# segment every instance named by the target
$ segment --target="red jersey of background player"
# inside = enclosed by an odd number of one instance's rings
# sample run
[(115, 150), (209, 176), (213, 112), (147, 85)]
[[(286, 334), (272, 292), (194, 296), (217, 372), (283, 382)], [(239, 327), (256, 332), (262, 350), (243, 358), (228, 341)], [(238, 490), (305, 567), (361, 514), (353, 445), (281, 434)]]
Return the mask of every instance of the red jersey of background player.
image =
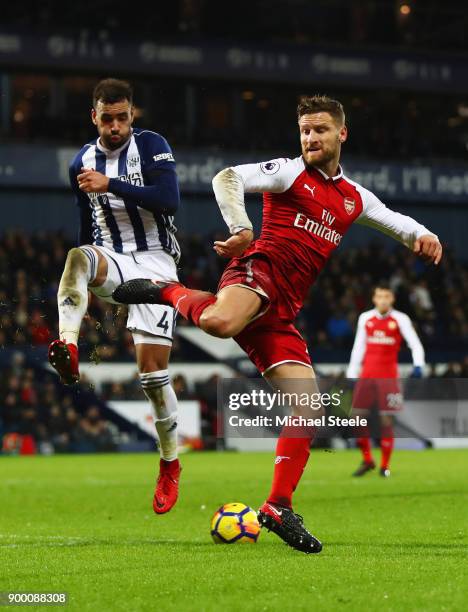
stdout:
[(391, 309), (385, 314), (380, 314), (377, 309), (372, 309), (361, 314), (358, 321), (358, 327), (347, 373), (347, 378), (398, 378), (398, 355), (402, 340), (405, 339), (412, 353), (414, 367), (424, 367), (424, 350), (408, 315), (397, 310)]
[[(345, 176), (340, 166), (336, 176), (330, 178), (318, 168), (306, 167), (302, 156), (293, 159), (280, 158), (259, 164), (246, 164), (233, 167), (234, 172), (242, 178), (244, 192), (263, 192), (263, 220), (261, 234), (241, 256), (245, 257), (265, 255), (273, 265), (274, 280), (280, 297), (278, 301), (278, 316), (283, 320), (293, 321), (302, 305), (310, 287), (354, 221), (378, 229), (410, 247), (417, 238), (431, 232), (411, 218), (390, 210), (371, 192)], [(240, 229), (233, 225), (230, 229), (233, 234)], [(222, 198), (217, 199), (223, 213)]]

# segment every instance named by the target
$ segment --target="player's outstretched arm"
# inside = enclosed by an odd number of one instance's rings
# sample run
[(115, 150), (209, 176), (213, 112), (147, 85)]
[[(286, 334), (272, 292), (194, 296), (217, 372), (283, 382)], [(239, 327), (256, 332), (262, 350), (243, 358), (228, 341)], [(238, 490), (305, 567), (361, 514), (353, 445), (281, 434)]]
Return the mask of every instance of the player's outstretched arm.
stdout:
[(346, 374), (347, 378), (353, 379), (358, 378), (365, 351), (366, 343), (365, 320), (363, 314), (359, 316), (357, 330), (351, 354), (349, 365)]
[(227, 257), (241, 256), (253, 239), (253, 227), (245, 209), (245, 193), (255, 193), (271, 192), (280, 193), (286, 191), (292, 183), (295, 177), (295, 162), (287, 159), (280, 159), (261, 163), (240, 165), (222, 170), (213, 178), (212, 184), (215, 196), (223, 218), (232, 236), (228, 240), (215, 242), (214, 249), (220, 256)]
[(409, 316), (404, 313), (397, 311), (393, 314), (397, 319), (400, 331), (410, 350), (412, 355), (413, 365), (414, 369), (412, 374), (416, 375), (422, 375), (425, 364), (425, 353), (424, 348)]
[(357, 220), (358, 223), (372, 227), (403, 243), (416, 254), (437, 265), (440, 261), (442, 257), (442, 246), (437, 236), (409, 216), (403, 215), (388, 208), (371, 192), (359, 186), (359, 191), (361, 194), (363, 202), (363, 211)]
[(225, 241), (215, 241), (213, 248), (219, 256), (227, 258), (238, 257), (242, 255), (250, 245), (254, 236), (253, 230), (243, 229)]
[(440, 262), (443, 252), (442, 246), (437, 237), (437, 236), (430, 234), (425, 234), (415, 240), (413, 246), (413, 252), (418, 255), (423, 257), (436, 265)]
[(244, 201), (245, 191), (243, 178), (240, 172), (233, 168), (226, 168), (218, 173), (212, 180), (213, 191), (224, 220), (230, 232), (233, 236), (243, 229), (253, 230), (253, 226), (247, 214)]

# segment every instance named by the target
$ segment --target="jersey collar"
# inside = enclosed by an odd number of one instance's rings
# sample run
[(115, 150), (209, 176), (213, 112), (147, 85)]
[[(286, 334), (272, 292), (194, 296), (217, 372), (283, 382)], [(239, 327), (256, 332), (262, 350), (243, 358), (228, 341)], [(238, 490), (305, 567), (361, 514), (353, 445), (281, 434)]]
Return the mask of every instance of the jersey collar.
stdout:
[(315, 170), (320, 173), (325, 180), (331, 180), (335, 182), (343, 177), (343, 170), (341, 166), (342, 165), (338, 165), (338, 172), (335, 176), (331, 177), (330, 177), (324, 172), (320, 169), (316, 167)]
[(97, 149), (104, 153), (108, 157), (116, 157), (127, 147), (128, 147), (130, 142), (133, 135), (133, 128), (129, 138), (123, 145), (117, 149), (113, 149), (111, 150), (106, 148), (102, 145), (100, 141), (100, 137), (97, 139), (96, 144)]
[[(343, 178), (344, 173), (342, 168), (340, 164), (338, 166), (338, 172), (335, 176), (331, 177), (330, 177), (324, 172), (320, 169), (316, 167), (312, 168), (317, 171), (325, 180), (330, 180), (334, 182), (342, 178)], [(305, 169), (308, 170), (303, 157), (301, 156), (302, 163)]]
[(383, 315), (379, 313), (380, 312), (376, 309), (374, 309), (375, 313), (375, 316), (380, 319), (384, 319), (392, 315), (393, 310), (392, 308)]

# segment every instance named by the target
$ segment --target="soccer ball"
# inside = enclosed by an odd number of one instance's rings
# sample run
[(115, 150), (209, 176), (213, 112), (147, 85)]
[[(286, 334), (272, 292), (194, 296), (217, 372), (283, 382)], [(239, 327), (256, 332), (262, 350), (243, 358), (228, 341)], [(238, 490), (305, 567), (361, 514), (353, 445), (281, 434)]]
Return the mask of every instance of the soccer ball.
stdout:
[(255, 543), (260, 533), (260, 526), (258, 522), (256, 512), (249, 507), (242, 503), (227, 503), (220, 507), (213, 516), (211, 522), (211, 534), (215, 543), (219, 543), (230, 544), (238, 542), (243, 543)]

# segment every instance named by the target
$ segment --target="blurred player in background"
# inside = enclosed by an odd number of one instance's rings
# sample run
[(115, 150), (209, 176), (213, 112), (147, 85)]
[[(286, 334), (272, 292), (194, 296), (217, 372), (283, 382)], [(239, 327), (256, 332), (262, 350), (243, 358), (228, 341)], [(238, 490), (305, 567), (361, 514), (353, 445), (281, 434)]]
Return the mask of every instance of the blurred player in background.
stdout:
[[(398, 379), (398, 355), (402, 340), (405, 340), (412, 353), (413, 367), (412, 377), (421, 377), (425, 363), (424, 350), (408, 315), (393, 308), (395, 297), (393, 292), (387, 285), (381, 284), (374, 288), (373, 297), (374, 308), (361, 314), (358, 321), (357, 331), (347, 373), (348, 378), (358, 378), (353, 397), (353, 411), (362, 416), (368, 414), (372, 408), (378, 408), (380, 416), (381, 435), (380, 439), (381, 451), (380, 475), (386, 477), (390, 476), (389, 464), (394, 444), (393, 415), (402, 408), (402, 392)], [(358, 478), (376, 467), (371, 451), (370, 429), (366, 426), (360, 428), (357, 443), (363, 455), (363, 462), (354, 473)]]
[[(167, 141), (155, 132), (133, 128), (134, 113), (132, 88), (127, 82), (106, 78), (95, 86), (91, 116), (100, 137), (82, 148), (70, 165), (70, 181), (80, 213), (81, 223), (78, 248), (69, 250), (58, 292), (59, 330), (60, 338), (50, 344), (49, 361), (59, 374), (63, 383), (72, 384), (79, 380), (78, 340), (81, 323), (88, 306), (88, 289), (100, 299), (115, 304), (111, 293), (125, 280), (141, 277), (177, 282), (176, 264), (179, 259), (180, 251), (175, 235), (173, 216), (179, 205), (179, 191), (174, 159)], [(154, 410), (161, 455), (159, 476), (153, 502), (155, 513), (166, 513), (177, 501), (180, 468), (177, 452), (177, 399), (169, 381), (168, 366), (175, 320), (173, 307), (154, 305), (129, 306), (127, 327), (132, 332), (142, 387)]]
[[(282, 392), (291, 392), (291, 380), (300, 383), (302, 392), (318, 392), (306, 343), (294, 325), (295, 318), (317, 276), (354, 221), (371, 226), (397, 239), (418, 254), (437, 264), (442, 256), (442, 249), (437, 237), (411, 218), (389, 210), (374, 194), (345, 176), (339, 164), (342, 145), (347, 139), (344, 111), (339, 102), (324, 96), (302, 98), (297, 110), (302, 154), (294, 159), (281, 158), (262, 163), (246, 164), (225, 169), (213, 178), (214, 192), (223, 217), (232, 235), (228, 240), (215, 242), (214, 248), (219, 255), (231, 259), (220, 280), (217, 295), (187, 288), (177, 283), (153, 283), (143, 280), (126, 283), (114, 292), (115, 300), (124, 303), (148, 302), (174, 305), (183, 316), (209, 334), (222, 338), (233, 337), (272, 386)], [(259, 521), (293, 547), (307, 553), (321, 552), (321, 543), (304, 527), (302, 518), (292, 510), (292, 498), (308, 459), (314, 431), (287, 427), (282, 432), (277, 444), (273, 483), (269, 496), (259, 511)], [(264, 193), (262, 234), (254, 241), (252, 226), (245, 209), (244, 196), (251, 192)], [(293, 414), (302, 416), (301, 407), (291, 406)]]

